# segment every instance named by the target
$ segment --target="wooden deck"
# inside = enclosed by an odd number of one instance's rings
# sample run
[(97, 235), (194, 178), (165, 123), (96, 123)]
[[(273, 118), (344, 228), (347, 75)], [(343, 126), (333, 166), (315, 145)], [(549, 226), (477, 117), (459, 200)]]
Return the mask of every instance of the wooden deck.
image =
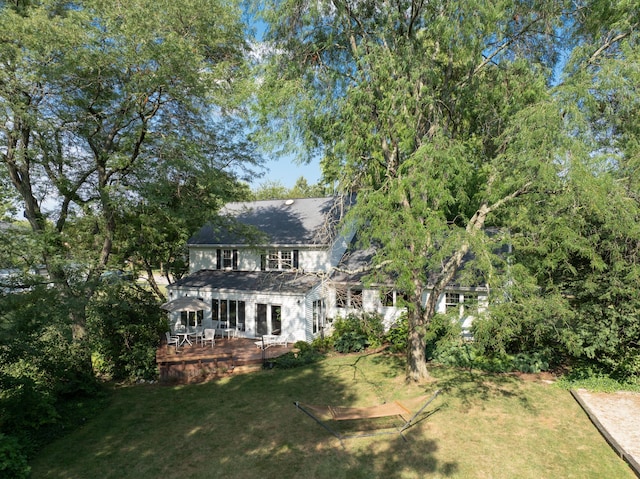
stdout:
[(164, 383), (184, 383), (201, 382), (234, 374), (245, 373), (262, 369), (272, 359), (291, 351), (293, 345), (270, 347), (263, 351), (254, 344), (257, 339), (238, 338), (224, 339), (217, 338), (213, 347), (209, 344), (204, 346), (200, 344), (186, 345), (179, 347), (177, 351), (174, 346), (168, 346), (163, 342), (156, 352), (156, 361), (158, 365), (160, 381)]

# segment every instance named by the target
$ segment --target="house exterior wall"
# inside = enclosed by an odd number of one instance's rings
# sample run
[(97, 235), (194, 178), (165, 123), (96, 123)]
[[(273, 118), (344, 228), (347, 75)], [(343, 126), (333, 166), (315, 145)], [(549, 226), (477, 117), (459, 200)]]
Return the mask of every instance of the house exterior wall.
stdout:
[[(291, 341), (311, 341), (315, 338), (329, 332), (333, 319), (363, 312), (380, 314), (386, 330), (393, 327), (406, 309), (396, 306), (397, 294), (393, 293), (393, 306), (379, 290), (358, 285), (349, 286), (358, 293), (352, 298), (347, 285), (331, 283), (325, 280), (343, 258), (355, 234), (354, 225), (346, 225), (331, 245), (321, 244), (305, 244), (269, 245), (254, 247), (241, 244), (189, 244), (189, 272), (221, 269), (218, 264), (218, 250), (232, 250), (238, 252), (232, 256), (237, 259), (236, 271), (256, 272), (262, 267), (262, 255), (267, 251), (297, 251), (298, 270), (307, 273), (318, 273), (318, 283), (305, 293), (222, 290), (213, 285), (192, 291), (185, 287), (169, 286), (170, 300), (185, 295), (199, 297), (211, 305), (214, 300), (243, 301), (245, 309), (244, 330), (238, 333), (247, 337), (259, 337), (257, 326), (257, 304), (267, 305), (267, 323), (271, 320), (272, 306), (280, 306), (282, 321), (282, 333)], [(464, 335), (469, 336), (473, 315), (465, 302), (472, 297), (477, 304), (473, 313), (482, 312), (487, 306), (486, 288), (451, 288), (438, 299), (437, 310), (440, 314), (458, 308), (458, 316)], [(203, 327), (213, 327), (211, 312), (204, 311)], [(181, 316), (177, 312), (170, 317), (173, 325)], [(424, 292), (422, 299), (424, 306), (430, 293)], [(318, 318), (320, 304), (322, 317)], [(342, 291), (339, 295), (337, 288)]]
[[(204, 290), (175, 289), (171, 299), (175, 299), (182, 296), (198, 297), (212, 306), (214, 300), (243, 301), (245, 305), (244, 330), (238, 331), (238, 336), (252, 338), (260, 336), (257, 331), (257, 304), (266, 304), (267, 322), (271, 323), (272, 306), (279, 306), (281, 310), (282, 326), (281, 334), (293, 342), (307, 339), (304, 333), (305, 327), (305, 296), (301, 294), (288, 294), (235, 291), (220, 291), (212, 289)], [(203, 328), (214, 328), (211, 311), (204, 311), (202, 323)], [(180, 321), (181, 316), (179, 312), (169, 314), (169, 321), (172, 328)]]
[(238, 271), (259, 271), (261, 267), (261, 255), (267, 250), (298, 251), (298, 269), (307, 272), (316, 272), (329, 271), (333, 266), (331, 257), (337, 255), (344, 246), (341, 244), (332, 249), (303, 247), (280, 247), (276, 246), (260, 248), (242, 246), (238, 247), (228, 245), (220, 246), (213, 245), (209, 246), (195, 245), (189, 245), (189, 274), (202, 270), (213, 270), (218, 268), (217, 261), (217, 249), (232, 249), (238, 251)]
[[(331, 324), (327, 322), (327, 311), (326, 306), (327, 302), (326, 297), (326, 286), (323, 280), (321, 281), (308, 293), (305, 299), (304, 333), (299, 339), (309, 342), (327, 332), (327, 331)], [(314, 331), (314, 302), (321, 301), (321, 311), (316, 311), (316, 314), (320, 314), (320, 319), (319, 317), (317, 327)]]
[(190, 274), (200, 270), (212, 269), (216, 269), (216, 256), (215, 249), (212, 253), (209, 247), (191, 246), (189, 248), (189, 272)]

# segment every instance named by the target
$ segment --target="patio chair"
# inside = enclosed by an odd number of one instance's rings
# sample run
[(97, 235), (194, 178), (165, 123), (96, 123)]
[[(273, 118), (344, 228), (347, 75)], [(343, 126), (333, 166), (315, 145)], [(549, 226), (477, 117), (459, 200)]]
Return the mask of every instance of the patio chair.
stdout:
[(223, 321), (219, 320), (218, 321), (214, 321), (215, 333), (221, 337), (222, 338), (224, 337), (225, 331), (227, 327), (227, 321)]
[(167, 345), (175, 345), (176, 351), (177, 351), (179, 344), (180, 339), (176, 336), (172, 336), (167, 330), (166, 335)]
[(202, 327), (197, 327), (189, 333), (189, 337), (194, 339), (195, 341), (196, 346), (198, 342), (199, 341), (203, 342), (203, 331)]
[(208, 341), (212, 342), (211, 343), (212, 349), (215, 343), (215, 329), (205, 328), (207, 329), (204, 329), (203, 335), (201, 339), (203, 346)]

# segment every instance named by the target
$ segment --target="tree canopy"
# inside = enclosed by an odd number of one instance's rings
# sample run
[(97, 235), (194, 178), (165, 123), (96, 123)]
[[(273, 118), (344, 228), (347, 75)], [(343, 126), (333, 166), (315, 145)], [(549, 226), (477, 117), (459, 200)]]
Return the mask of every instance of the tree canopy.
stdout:
[[(344, 190), (358, 191), (358, 204), (353, 213), (361, 220), (362, 237), (379, 245), (376, 273), (394, 281), (401, 290), (410, 292), (408, 378), (418, 380), (428, 376), (424, 359), (424, 335), (435, 312), (435, 302), (450, 282), (475, 281), (461, 274), (462, 259), (473, 251), (475, 267), (499, 304), (513, 286), (515, 273), (506, 258), (493, 254), (507, 241), (517, 249), (519, 286), (539, 302), (556, 305), (539, 325), (568, 321), (577, 312), (568, 275), (576, 282), (578, 264), (594, 274), (605, 269), (621, 280), (618, 269), (604, 260), (614, 253), (635, 271), (634, 263), (623, 252), (636, 243), (636, 229), (616, 222), (614, 211), (626, 204), (627, 221), (637, 217), (636, 187), (623, 188), (619, 179), (628, 177), (627, 161), (634, 163), (637, 120), (629, 118), (637, 107), (637, 15), (627, 3), (593, 2), (415, 2), (397, 0), (389, 2), (264, 2), (261, 12), (269, 26), (270, 56), (265, 67), (261, 109), (264, 126), (272, 125), (281, 138), (296, 138), (312, 150), (322, 150), (325, 180), (338, 182)], [(568, 346), (572, 335), (586, 324), (571, 320), (555, 340)], [(610, 229), (611, 243), (599, 243), (593, 233), (602, 222)], [(500, 234), (487, 235), (487, 226), (496, 227)], [(511, 294), (509, 306), (524, 303)], [(611, 211), (595, 210), (596, 205), (615, 207)], [(568, 57), (560, 85), (557, 76)]]
[[(246, 29), (237, 6), (212, 0), (190, 0), (186, 3), (137, 1), (117, 4), (91, 0), (71, 3), (48, 0), (41, 2), (3, 2), (0, 20), (0, 100), (4, 108), (1, 125), (3, 177), (8, 178), (33, 230), (45, 244), (43, 261), (55, 283), (72, 291), (68, 263), (82, 264), (85, 279), (83, 287), (95, 281), (117, 252), (146, 270), (149, 261), (167, 261), (176, 254), (156, 251), (158, 256), (150, 260), (151, 243), (165, 247), (171, 240), (183, 242), (189, 231), (173, 232), (166, 231), (167, 223), (192, 230), (214, 214), (224, 201), (247, 193), (237, 184), (260, 159), (251, 143), (243, 135), (242, 103), (249, 92), (246, 62), (247, 46)], [(187, 210), (187, 199), (201, 207)]]

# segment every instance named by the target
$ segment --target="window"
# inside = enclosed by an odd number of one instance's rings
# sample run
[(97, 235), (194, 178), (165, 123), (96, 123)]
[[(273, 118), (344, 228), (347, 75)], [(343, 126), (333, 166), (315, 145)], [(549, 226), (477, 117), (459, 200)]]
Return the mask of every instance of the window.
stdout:
[(220, 321), (227, 323), (227, 327), (234, 328), (241, 330), (244, 330), (245, 326), (245, 301), (229, 300), (224, 299), (222, 300), (214, 299), (212, 302), (212, 318), (213, 322)]
[(459, 306), (461, 302), (461, 295), (458, 293), (445, 293), (445, 302), (446, 312), (449, 313), (452, 309), (458, 310)]
[(238, 270), (238, 250), (226, 249), (216, 249), (216, 268), (221, 269)]
[[(269, 308), (267, 304), (256, 304), (256, 330), (258, 335), (272, 334), (281, 335), (282, 329), (281, 305), (273, 305)], [(271, 315), (268, 315), (269, 311)]]
[(219, 302), (217, 299), (213, 299), (212, 302), (212, 319), (214, 323), (219, 320)]
[(262, 270), (274, 270), (295, 269), (299, 267), (299, 250), (270, 250), (261, 256), (260, 266)]
[(281, 306), (277, 305), (271, 305), (271, 334), (278, 335), (282, 335), (282, 325)]
[(225, 249), (223, 251), (222, 266), (224, 269), (228, 269), (232, 268), (233, 262), (233, 254), (232, 250), (229, 250)]
[(204, 316), (204, 312), (201, 310), (197, 311), (181, 311), (181, 323), (187, 327), (190, 328), (201, 326)]
[(324, 313), (325, 315), (324, 306), (324, 300), (316, 300), (312, 302), (313, 333), (316, 333), (321, 330), (324, 326)]
[(361, 309), (362, 307), (363, 292), (362, 289), (356, 289), (336, 288), (336, 308), (348, 308)]
[(389, 291), (387, 292), (381, 291), (381, 300), (382, 306), (387, 307), (393, 307), (394, 305), (394, 291)]
[(360, 289), (351, 289), (350, 291), (349, 304), (351, 308), (358, 309), (362, 309), (363, 305), (363, 291)]
[(478, 310), (478, 295), (475, 293), (465, 293), (463, 297), (464, 314), (468, 315), (471, 314), (476, 314)]
[(279, 261), (279, 256), (278, 251), (270, 251), (267, 255), (267, 269), (271, 270), (278, 269)]
[(348, 290), (345, 288), (336, 288), (335, 292), (336, 294), (336, 308), (347, 308), (348, 304)]
[(292, 252), (290, 251), (281, 251), (281, 260), (280, 265), (282, 269), (290, 269), (293, 267), (292, 258)]

